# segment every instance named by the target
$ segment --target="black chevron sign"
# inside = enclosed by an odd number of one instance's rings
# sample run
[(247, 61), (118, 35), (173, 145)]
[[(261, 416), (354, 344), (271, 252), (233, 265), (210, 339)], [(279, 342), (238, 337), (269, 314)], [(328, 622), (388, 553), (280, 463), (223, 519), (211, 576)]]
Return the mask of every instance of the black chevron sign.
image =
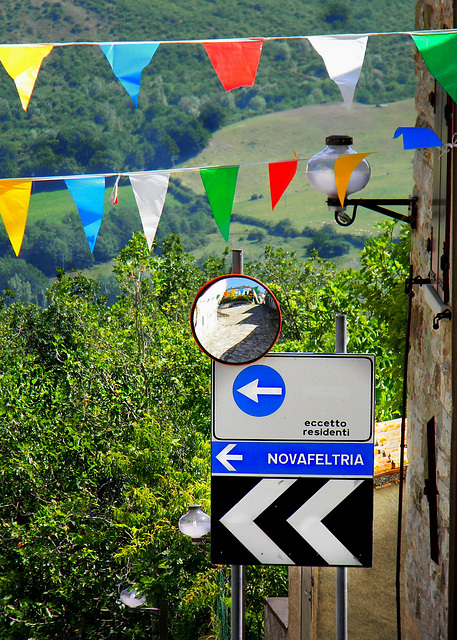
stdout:
[(334, 479), (309, 477), (291, 478), (265, 478), (238, 476), (212, 476), (212, 507), (211, 560), (217, 564), (251, 565), (268, 564), (311, 566), (341, 566), (370, 567), (372, 563), (373, 515), (373, 479)]

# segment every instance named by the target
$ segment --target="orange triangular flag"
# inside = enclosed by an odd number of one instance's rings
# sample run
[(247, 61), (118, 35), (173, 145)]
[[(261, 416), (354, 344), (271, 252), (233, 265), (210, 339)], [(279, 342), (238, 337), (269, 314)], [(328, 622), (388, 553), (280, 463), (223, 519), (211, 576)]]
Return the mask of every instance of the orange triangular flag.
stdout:
[(350, 179), (355, 168), (361, 163), (364, 158), (368, 156), (371, 152), (366, 153), (359, 153), (339, 156), (335, 161), (334, 167), (335, 173), (335, 180), (339, 199), (342, 207), (343, 206)]
[(18, 256), (22, 245), (31, 193), (32, 181), (20, 180), (5, 180), (0, 182), (0, 213), (10, 240), (16, 255)]
[(8, 73), (14, 80), (24, 110), (28, 110), (27, 109), (43, 59), (50, 53), (53, 47), (52, 45), (28, 45), (24, 46), (6, 46), (0, 47), (0, 61)]
[(228, 42), (205, 42), (204, 47), (223, 86), (226, 91), (245, 86), (253, 86), (254, 84), (263, 44), (263, 39), (253, 39), (255, 40)]

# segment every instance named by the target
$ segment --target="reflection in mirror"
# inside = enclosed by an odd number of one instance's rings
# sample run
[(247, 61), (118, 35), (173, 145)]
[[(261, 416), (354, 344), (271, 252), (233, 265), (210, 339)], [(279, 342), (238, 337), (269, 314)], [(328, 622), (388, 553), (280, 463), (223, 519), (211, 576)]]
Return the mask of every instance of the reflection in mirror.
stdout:
[(200, 290), (196, 297), (191, 310), (191, 327), (196, 342), (205, 353), (215, 360), (228, 364), (246, 364), (260, 359), (272, 348), (280, 334), (281, 322), (279, 303), (269, 289), (259, 281), (251, 277), (240, 275), (225, 275), (211, 281)]

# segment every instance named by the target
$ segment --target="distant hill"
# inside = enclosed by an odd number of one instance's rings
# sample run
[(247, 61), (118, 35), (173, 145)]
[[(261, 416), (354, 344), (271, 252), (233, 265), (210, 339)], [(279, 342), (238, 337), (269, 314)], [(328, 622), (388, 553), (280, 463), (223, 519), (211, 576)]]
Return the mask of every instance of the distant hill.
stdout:
[[(261, 258), (266, 243), (296, 251), (300, 258), (308, 256), (311, 248), (317, 249), (322, 256), (343, 264), (354, 258), (366, 239), (376, 233), (375, 225), (385, 217), (360, 208), (355, 223), (347, 228), (338, 227), (327, 209), (324, 197), (309, 186), (305, 175), (306, 162), (299, 162), (295, 178), (272, 212), (267, 165), (258, 163), (279, 160), (292, 159), (294, 150), (300, 158), (308, 158), (324, 148), (326, 135), (337, 133), (350, 134), (354, 139), (354, 150), (361, 152), (372, 152), (368, 159), (372, 169), (372, 178), (359, 197), (372, 198), (405, 198), (413, 191), (413, 151), (403, 151), (402, 141), (392, 139), (397, 126), (414, 126), (416, 118), (414, 99), (405, 100), (380, 107), (354, 104), (349, 113), (341, 103), (309, 106), (284, 112), (264, 115), (227, 126), (215, 133), (209, 145), (196, 157), (183, 165), (204, 166), (224, 164), (241, 164), (234, 201), (230, 238), (231, 245), (244, 246), (250, 260)], [(191, 246), (192, 235), (183, 237), (183, 243), (201, 260), (211, 251), (220, 253), (226, 244), (214, 225), (214, 232), (206, 237), (206, 244)], [(198, 195), (205, 196), (199, 172), (187, 172), (180, 175), (182, 184)], [(166, 232), (167, 224), (165, 210), (159, 230), (161, 234)]]
[[(97, 46), (58, 47), (44, 60), (27, 113), (22, 110), (13, 81), (0, 64), (0, 177), (69, 175), (169, 168), (187, 163), (246, 162), (248, 157), (272, 160), (321, 149), (326, 133), (352, 132), (358, 150), (367, 150), (372, 142), (391, 137), (395, 126), (413, 124), (414, 48), (410, 36), (370, 37), (351, 115), (346, 112), (336, 85), (329, 79), (323, 63), (306, 40), (287, 37), (318, 34), (386, 32), (414, 29), (414, 1), (378, 0), (332, 0), (233, 2), (222, 0), (3, 0), (0, 7), (0, 43), (135, 41), (164, 41), (144, 72), (137, 110)], [(0, 291), (11, 286), (26, 302), (41, 301), (46, 281), (58, 267), (79, 269), (111, 261), (140, 223), (130, 187), (122, 187), (119, 207), (110, 207), (107, 193), (104, 219), (94, 254), (90, 254), (73, 201), (61, 183), (35, 183), (20, 260), (15, 259), (2, 224), (0, 234)], [(333, 224), (324, 228), (323, 203), (307, 191), (301, 166), (293, 185), (272, 215), (265, 181), (241, 171), (233, 214), (231, 241), (249, 246), (249, 260), (260, 256), (266, 243), (280, 244), (304, 257), (312, 246), (338, 262), (347, 263), (372, 229), (372, 217), (354, 226), (348, 235)], [(181, 235), (184, 248), (203, 261), (210, 253), (223, 251), (225, 244), (217, 230), (201, 185), (182, 174), (181, 182), (172, 178), (157, 239), (174, 232)], [(177, 44), (170, 41), (254, 36), (283, 38), (265, 42), (254, 87), (225, 92), (201, 44)], [(380, 163), (378, 186), (391, 192), (401, 175), (410, 180), (409, 166), (390, 174), (387, 161), (373, 160)], [(385, 110), (369, 105), (389, 104)], [(405, 99), (398, 110), (392, 104)]]
[[(371, 153), (372, 178), (362, 195), (366, 197), (406, 197), (412, 190), (412, 151), (402, 151), (401, 141), (391, 139), (397, 126), (413, 126), (415, 119), (414, 100), (410, 99), (380, 107), (354, 104), (349, 114), (341, 103), (311, 106), (255, 117), (226, 126), (214, 134), (210, 144), (187, 165), (206, 166), (228, 163), (241, 164), (234, 203), (229, 246), (244, 248), (247, 262), (260, 259), (267, 244), (296, 252), (298, 258), (305, 258), (313, 248), (340, 265), (356, 264), (356, 257), (366, 238), (377, 232), (374, 225), (384, 217), (360, 208), (355, 224), (346, 230), (337, 226), (327, 210), (324, 197), (309, 187), (305, 175), (306, 162), (300, 162), (293, 182), (273, 212), (271, 208), (267, 165), (255, 163), (291, 158), (295, 150), (301, 159), (312, 155), (323, 147), (326, 134), (339, 132), (350, 133), (354, 138), (354, 149)], [(112, 288), (113, 278), (110, 273), (110, 260), (115, 257), (134, 231), (142, 229), (131, 186), (121, 186), (117, 207), (109, 204), (110, 189), (106, 191), (104, 216), (94, 253), (90, 253), (76, 208), (68, 190), (32, 194), (25, 236), (19, 260), (15, 258), (4, 228), (0, 227), (0, 292), (8, 287), (15, 290), (24, 300), (40, 302), (49, 277), (54, 276), (57, 268), (82, 269), (96, 266), (89, 274)], [(227, 244), (217, 229), (198, 172), (171, 173), (169, 189), (157, 236), (159, 242), (172, 233), (179, 233), (184, 248), (202, 262), (210, 255), (221, 256)]]
[[(338, 89), (328, 77), (321, 59), (304, 39), (265, 41), (255, 86), (225, 93), (202, 46), (197, 44), (162, 44), (144, 72), (138, 110), (113, 74), (99, 47), (57, 47), (44, 61), (27, 114), (22, 111), (13, 81), (0, 67), (0, 177), (89, 173), (166, 168), (192, 157), (206, 146), (213, 132), (224, 125), (256, 115), (341, 99)], [(362, 3), (356, 0), (259, 1), (185, 0), (3, 0), (0, 9), (0, 43), (81, 42), (156, 40), (168, 41), (187, 39), (259, 36), (263, 37), (406, 30), (414, 28), (414, 1), (378, 0)], [(397, 101), (412, 96), (415, 82), (413, 67), (414, 46), (409, 36), (370, 37), (363, 71), (355, 96), (358, 103), (372, 104)]]

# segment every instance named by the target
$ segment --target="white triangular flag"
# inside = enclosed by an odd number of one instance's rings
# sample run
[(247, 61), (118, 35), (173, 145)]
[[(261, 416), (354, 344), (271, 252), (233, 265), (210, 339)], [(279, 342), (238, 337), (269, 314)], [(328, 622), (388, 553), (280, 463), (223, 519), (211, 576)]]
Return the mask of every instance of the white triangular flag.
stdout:
[(368, 36), (360, 36), (356, 37), (348, 35), (330, 35), (328, 36), (308, 36), (308, 39), (316, 51), (323, 59), (329, 76), (338, 86), (340, 90), (348, 111), (352, 105), (355, 88), (358, 82), (364, 59), (368, 38)]
[(149, 249), (151, 249), (160, 219), (162, 212), (168, 188), (170, 171), (147, 176), (129, 176), (141, 219), (144, 232), (148, 245)]

